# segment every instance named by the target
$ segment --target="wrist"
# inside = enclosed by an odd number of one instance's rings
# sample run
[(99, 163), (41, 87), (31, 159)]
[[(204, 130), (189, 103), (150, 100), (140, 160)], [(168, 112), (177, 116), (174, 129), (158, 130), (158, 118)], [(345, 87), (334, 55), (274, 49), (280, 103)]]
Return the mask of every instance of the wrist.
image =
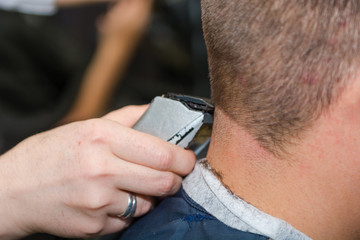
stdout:
[(0, 239), (18, 239), (29, 234), (24, 230), (27, 227), (22, 223), (26, 221), (21, 209), (21, 205), (19, 200), (23, 197), (21, 195), (17, 194), (16, 187), (11, 183), (15, 182), (16, 174), (13, 170), (13, 165), (15, 165), (10, 163), (16, 162), (14, 154), (12, 150), (7, 153), (1, 156), (0, 157), (0, 210), (1, 214), (0, 221)]

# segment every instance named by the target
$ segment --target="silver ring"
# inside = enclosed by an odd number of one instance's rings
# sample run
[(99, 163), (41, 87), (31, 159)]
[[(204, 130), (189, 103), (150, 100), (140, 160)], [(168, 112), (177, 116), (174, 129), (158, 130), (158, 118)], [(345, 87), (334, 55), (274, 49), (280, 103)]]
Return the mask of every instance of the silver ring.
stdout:
[(123, 213), (116, 216), (123, 219), (126, 219), (132, 217), (135, 213), (137, 206), (137, 202), (136, 197), (133, 193), (129, 193), (128, 198), (128, 204), (126, 209)]

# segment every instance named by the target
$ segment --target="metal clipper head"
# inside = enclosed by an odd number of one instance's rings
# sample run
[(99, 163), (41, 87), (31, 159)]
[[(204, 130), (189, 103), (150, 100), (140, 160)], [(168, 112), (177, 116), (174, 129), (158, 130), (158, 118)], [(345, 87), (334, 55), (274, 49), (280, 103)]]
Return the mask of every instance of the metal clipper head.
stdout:
[(206, 151), (210, 138), (213, 120), (214, 107), (208, 99), (184, 95), (178, 94), (168, 93), (154, 98), (148, 109), (135, 125), (133, 128), (138, 130), (158, 137), (169, 142), (173, 143), (182, 147), (192, 149), (200, 157), (202, 157)]

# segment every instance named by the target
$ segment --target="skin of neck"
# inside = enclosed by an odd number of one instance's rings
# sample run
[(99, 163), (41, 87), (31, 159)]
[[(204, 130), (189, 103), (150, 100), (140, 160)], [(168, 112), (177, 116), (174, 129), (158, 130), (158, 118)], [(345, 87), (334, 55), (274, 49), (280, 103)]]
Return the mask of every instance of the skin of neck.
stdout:
[(303, 233), (314, 239), (360, 239), (360, 234), (358, 230), (360, 225), (360, 162), (359, 158), (360, 152), (360, 137), (360, 91), (349, 92), (345, 96), (336, 107), (321, 116), (301, 138), (301, 140), (287, 149), (287, 158), (279, 159), (262, 147), (258, 143), (246, 130), (225, 114), (221, 108), (216, 108), (212, 139), (207, 157), (209, 164), (221, 177), (222, 183), (235, 194), (242, 199), (268, 214), (284, 220)]

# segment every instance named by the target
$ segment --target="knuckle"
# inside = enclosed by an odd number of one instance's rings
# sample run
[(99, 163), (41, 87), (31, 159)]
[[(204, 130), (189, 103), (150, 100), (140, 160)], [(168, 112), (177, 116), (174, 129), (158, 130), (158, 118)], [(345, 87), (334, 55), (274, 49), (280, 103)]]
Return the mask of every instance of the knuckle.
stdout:
[(89, 159), (84, 167), (85, 174), (87, 178), (91, 179), (95, 179), (104, 177), (108, 175), (109, 173), (108, 168), (108, 164), (106, 159), (102, 159), (94, 157), (95, 158), (89, 158)]
[(163, 148), (158, 151), (157, 157), (160, 170), (167, 170), (171, 169), (173, 162), (174, 156), (174, 152), (169, 148)]
[(101, 119), (91, 119), (83, 122), (81, 130), (81, 136), (82, 136), (88, 141), (91, 143), (102, 143), (106, 142), (106, 137), (103, 124)]
[(171, 173), (167, 173), (161, 178), (159, 186), (161, 188), (159, 189), (161, 197), (163, 195), (165, 196), (172, 193), (177, 185), (178, 185), (178, 180), (175, 174)]
[(101, 155), (101, 150), (97, 151), (100, 152), (95, 154), (91, 152), (92, 150), (88, 152), (82, 152), (76, 160), (73, 165), (74, 165), (72, 170), (74, 177), (77, 180), (83, 181), (86, 180), (88, 184), (92, 185), (103, 178), (107, 176), (111, 175), (111, 170), (109, 161), (106, 157), (102, 158), (97, 155)]
[(104, 159), (104, 154), (108, 153), (108, 138), (105, 131), (103, 126), (101, 120), (97, 119), (91, 119), (83, 122), (79, 128), (78, 141), (76, 144), (75, 152), (77, 152), (76, 162), (78, 166), (78, 174), (86, 178), (92, 178), (96, 177), (105, 176), (109, 171), (109, 165), (111, 161), (105, 157)]
[(107, 205), (106, 202), (101, 199), (102, 198), (97, 197), (87, 201), (86, 207), (87, 209), (94, 210), (102, 208)]
[(104, 191), (99, 188), (90, 188), (92, 189), (86, 191), (82, 198), (82, 204), (85, 209), (92, 210), (98, 210), (107, 206), (110, 204), (110, 199)]
[(101, 234), (105, 228), (105, 220), (104, 220), (100, 218), (96, 218), (98, 219), (94, 219), (83, 226), (80, 230), (82, 232), (84, 236), (89, 237), (97, 236)]

